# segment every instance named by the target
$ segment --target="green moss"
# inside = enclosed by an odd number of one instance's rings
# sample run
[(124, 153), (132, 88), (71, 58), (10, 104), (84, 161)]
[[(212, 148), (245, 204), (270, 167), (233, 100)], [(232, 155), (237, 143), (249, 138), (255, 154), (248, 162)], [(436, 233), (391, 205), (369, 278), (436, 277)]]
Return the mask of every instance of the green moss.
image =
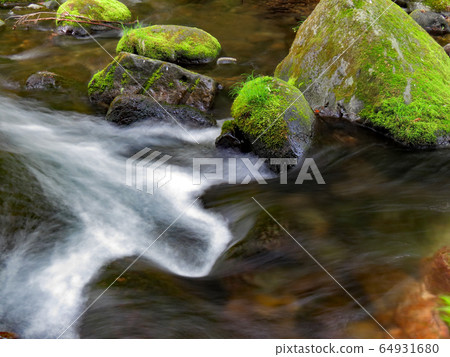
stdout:
[(88, 86), (88, 94), (90, 95), (97, 91), (103, 92), (107, 89), (114, 88), (114, 75), (117, 64), (114, 62), (102, 70), (96, 73), (92, 78)]
[(443, 307), (439, 308), (440, 314), (441, 319), (450, 327), (450, 296), (446, 295), (441, 295), (443, 296), (440, 296), (442, 303)]
[(206, 63), (216, 59), (221, 50), (220, 43), (213, 36), (202, 30), (195, 28), (181, 26), (167, 25), (157, 25), (148, 27), (129, 30), (124, 35), (119, 42), (116, 49), (117, 53), (122, 52), (127, 52), (165, 61), (180, 63)]
[[(81, 20), (75, 16), (83, 16), (93, 20), (124, 22), (129, 22), (131, 19), (131, 13), (125, 5), (116, 0), (68, 0), (57, 9), (57, 19), (63, 17), (75, 20)], [(83, 23), (79, 24), (75, 22), (57, 20), (57, 25), (78, 27), (82, 27), (87, 30), (91, 28), (90, 24)]]
[(236, 123), (235, 120), (227, 120), (223, 123), (221, 131), (221, 135), (231, 132), (232, 133), (234, 132), (236, 127)]
[(436, 11), (448, 11), (450, 8), (450, 4), (449, 0), (423, 0), (423, 3), (431, 8)]
[(163, 65), (161, 65), (152, 75), (147, 81), (144, 87), (145, 91), (147, 91), (153, 86), (155, 82), (161, 78), (162, 74), (163, 74), (161, 68), (162, 70)]
[(283, 81), (275, 79), (271, 77), (266, 76), (253, 79), (245, 83), (238, 91), (237, 96), (231, 108), (231, 114), (235, 120), (235, 124), (240, 130), (254, 140), (261, 135), (260, 139), (269, 150), (281, 148), (286, 142), (288, 135), (288, 127), (282, 115), (291, 103), (281, 92), (293, 90), (297, 92), (296, 88)]
[[(328, 83), (335, 96), (335, 103), (342, 101), (347, 108), (353, 101), (361, 104), (360, 109), (356, 111), (363, 123), (386, 133), (397, 141), (406, 145), (421, 146), (434, 146), (439, 142), (438, 138), (450, 134), (450, 59), (436, 42), (400, 8), (396, 4), (385, 11), (392, 3), (388, 0), (377, 0), (370, 3), (354, 1), (354, 7), (349, 7), (346, 0), (322, 0), (300, 30), (289, 55), (277, 68), (275, 75), (294, 84), (303, 91), (314, 110), (324, 105), (325, 92), (318, 91), (312, 87), (306, 90), (313, 81)], [(367, 30), (369, 25), (383, 13), (371, 29)], [(357, 38), (355, 43), (349, 48), (349, 43)], [(320, 79), (316, 78), (318, 73), (324, 73)], [(330, 7), (336, 10), (332, 13), (328, 12)], [(305, 37), (309, 41), (302, 41)]]

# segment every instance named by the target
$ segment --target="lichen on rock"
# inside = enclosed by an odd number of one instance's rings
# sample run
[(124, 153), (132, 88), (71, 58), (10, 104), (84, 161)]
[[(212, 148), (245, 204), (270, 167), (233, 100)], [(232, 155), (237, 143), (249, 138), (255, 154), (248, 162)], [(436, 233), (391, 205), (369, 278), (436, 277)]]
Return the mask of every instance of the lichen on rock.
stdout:
[[(96, 30), (107, 29), (104, 27), (98, 26), (94, 26), (88, 23), (83, 22), (84, 20), (76, 16), (82, 16), (92, 20), (111, 22), (118, 22), (125, 23), (130, 21), (132, 16), (130, 10), (122, 3), (116, 0), (68, 0), (59, 7), (57, 11), (57, 25), (64, 30), (63, 32), (79, 34), (85, 34)], [(60, 20), (64, 18), (76, 21), (68, 21)]]
[(374, 0), (370, 2), (358, 0), (322, 0), (310, 16), (299, 29), (289, 54), (277, 67), (275, 75), (282, 79), (288, 80), (302, 90), (311, 107), (324, 115), (342, 117), (369, 126), (403, 144), (412, 147), (450, 147), (450, 59), (439, 45), (399, 7), (388, 0)]
[(221, 46), (218, 40), (208, 33), (200, 29), (191, 27), (171, 25), (157, 25), (148, 27), (134, 29), (126, 31), (117, 46), (116, 53), (127, 52), (144, 56), (155, 59), (181, 64), (193, 64), (208, 63), (214, 61), (219, 55), (221, 50)]

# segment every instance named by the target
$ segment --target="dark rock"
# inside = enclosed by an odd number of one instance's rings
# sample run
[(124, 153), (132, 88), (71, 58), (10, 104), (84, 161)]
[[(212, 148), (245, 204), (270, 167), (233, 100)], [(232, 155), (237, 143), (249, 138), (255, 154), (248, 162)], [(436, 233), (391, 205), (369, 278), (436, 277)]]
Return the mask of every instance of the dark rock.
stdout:
[(444, 17), (440, 14), (428, 11), (418, 10), (414, 10), (410, 15), (417, 23), (429, 33), (433, 35), (443, 35), (450, 32), (450, 27)]
[(183, 105), (176, 105), (160, 104), (150, 97), (143, 95), (122, 95), (115, 98), (111, 104), (108, 112), (106, 116), (106, 120), (122, 125), (128, 125), (140, 121), (146, 120), (158, 122), (166, 122), (172, 124), (178, 123), (184, 125), (196, 127), (207, 127), (215, 125), (215, 121), (211, 116), (191, 107)]
[(42, 71), (43, 72), (38, 72), (32, 75), (27, 79), (26, 84), (26, 90), (54, 90), (62, 88), (65, 81), (63, 77), (52, 72)]
[(192, 72), (174, 64), (127, 53), (120, 53), (106, 68), (94, 75), (89, 85), (89, 95), (91, 102), (108, 108), (111, 103), (117, 96), (122, 95), (142, 94), (152, 97), (161, 103), (176, 105), (186, 105), (205, 112), (211, 109), (217, 90), (217, 84), (212, 78)]
[(237, 126), (234, 120), (228, 120), (223, 123), (222, 130), (220, 136), (216, 139), (215, 143), (216, 147), (226, 149), (237, 149), (243, 152), (247, 152), (251, 150), (250, 146), (247, 144), (244, 136)]
[(446, 53), (450, 56), (450, 44), (448, 44), (444, 46), (444, 49)]

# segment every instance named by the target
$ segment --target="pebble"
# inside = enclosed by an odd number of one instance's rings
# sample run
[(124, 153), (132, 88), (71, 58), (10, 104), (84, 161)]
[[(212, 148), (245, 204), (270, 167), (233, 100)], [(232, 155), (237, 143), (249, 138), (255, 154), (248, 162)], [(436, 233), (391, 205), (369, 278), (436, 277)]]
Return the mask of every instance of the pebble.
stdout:
[(228, 57), (222, 57), (217, 60), (217, 65), (224, 65), (231, 64), (235, 64), (237, 63), (237, 59), (236, 58)]

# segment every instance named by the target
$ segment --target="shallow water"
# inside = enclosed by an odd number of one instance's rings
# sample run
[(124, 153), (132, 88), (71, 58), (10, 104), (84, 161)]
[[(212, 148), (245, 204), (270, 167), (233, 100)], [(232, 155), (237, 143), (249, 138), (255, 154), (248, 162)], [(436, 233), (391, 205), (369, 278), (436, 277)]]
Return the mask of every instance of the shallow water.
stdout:
[[(112, 60), (93, 40), (56, 36), (48, 24), (35, 29), (3, 30), (0, 34), (0, 330), (13, 331), (26, 338), (81, 337), (127, 338), (146, 337), (384, 337), (382, 330), (306, 255), (296, 243), (268, 219), (252, 197), (268, 209), (315, 258), (372, 313), (378, 300), (403, 281), (419, 275), (420, 260), (450, 241), (450, 159), (448, 151), (410, 152), (367, 130), (343, 124), (322, 122), (309, 156), (314, 158), (327, 184), (280, 185), (268, 170), (263, 171), (268, 185), (193, 185), (190, 169), (192, 157), (229, 157), (236, 153), (215, 151), (214, 142), (220, 128), (193, 130), (191, 136), (178, 127), (141, 124), (125, 129), (109, 125), (86, 99), (86, 86), (92, 74)], [(224, 54), (238, 59), (238, 66), (206, 66), (194, 68), (230, 87), (244, 73), (272, 74), (277, 63), (285, 56), (295, 35), (291, 28), (311, 10), (311, 5), (293, 16), (259, 1), (200, 1), (176, 0), (126, 3), (144, 24), (180, 24), (201, 27), (220, 39)], [(125, 159), (146, 146), (172, 156), (172, 181), (152, 196), (125, 186)], [(23, 90), (27, 76), (39, 70), (53, 71), (74, 80), (73, 92), (60, 94), (32, 93)], [(245, 260), (226, 257), (226, 249), (247, 235), (259, 239), (274, 239), (273, 249)], [(216, 102), (215, 115), (218, 120), (228, 118), (231, 100), (224, 90)], [(143, 255), (79, 320), (78, 316), (144, 251)], [(108, 52), (114, 53), (117, 37), (96, 38)], [(0, 10), (0, 16), (6, 19), (8, 10)], [(184, 212), (172, 227), (163, 231)], [(145, 250), (162, 233), (161, 239)]]

